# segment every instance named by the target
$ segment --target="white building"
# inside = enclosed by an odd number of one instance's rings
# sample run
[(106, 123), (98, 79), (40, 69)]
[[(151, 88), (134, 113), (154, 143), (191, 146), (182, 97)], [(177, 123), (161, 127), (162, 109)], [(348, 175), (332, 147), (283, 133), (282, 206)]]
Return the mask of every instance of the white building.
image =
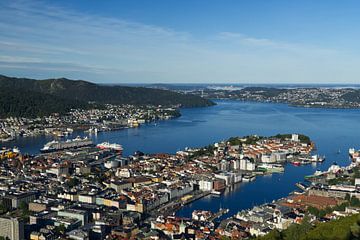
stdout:
[(355, 181), (355, 186), (359, 186), (360, 184), (360, 178), (356, 178)]
[(248, 159), (241, 159), (240, 162), (240, 168), (239, 168), (240, 170), (251, 171), (255, 171), (256, 165), (256, 164)]
[(231, 169), (235, 170), (239, 170), (240, 168), (240, 160), (236, 159), (237, 160), (231, 160)]
[(3, 217), (0, 217), (0, 236), (1, 236), (7, 239), (14, 240), (21, 240), (25, 239), (24, 236), (24, 223), (18, 218), (14, 218), (5, 216), (1, 216)]
[(199, 183), (199, 189), (203, 191), (212, 191), (213, 189), (213, 180), (211, 179), (202, 179), (204, 180), (200, 180)]
[(273, 152), (272, 154), (271, 152), (270, 158), (270, 162), (282, 162), (286, 161), (286, 153), (284, 152)]
[(221, 173), (219, 174), (215, 174), (215, 178), (221, 179), (226, 181), (225, 182), (226, 186), (228, 186), (234, 183), (234, 178), (231, 174), (225, 173)]
[(176, 198), (179, 198), (193, 191), (193, 184), (191, 183), (185, 183), (181, 186), (170, 186), (164, 189), (159, 190), (162, 192), (165, 192), (169, 194), (169, 200)]
[(114, 174), (118, 177), (130, 178), (132, 175), (132, 171), (130, 169), (126, 168), (120, 168), (122, 169), (117, 169), (116, 174)]
[(292, 134), (292, 136), (291, 140), (294, 141), (298, 142), (299, 140), (299, 135), (297, 134)]
[(96, 195), (84, 194), (79, 194), (78, 199), (79, 202), (87, 203), (91, 204), (95, 204), (96, 197), (94, 196)]

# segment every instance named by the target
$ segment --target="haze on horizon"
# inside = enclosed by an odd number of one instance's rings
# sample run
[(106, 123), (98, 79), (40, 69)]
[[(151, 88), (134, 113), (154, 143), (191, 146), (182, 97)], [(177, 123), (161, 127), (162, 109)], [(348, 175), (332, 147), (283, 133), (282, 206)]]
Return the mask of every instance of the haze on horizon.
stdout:
[(309, 83), (360, 83), (360, 32), (358, 26), (360, 19), (360, 2), (355, 0), (341, 1), (329, 0), (309, 1), (268, 1), (264, 0), (244, 1), (224, 0), (194, 1), (186, 0), (130, 1), (56, 0), (52, 1), (36, 0), (2, 0), (0, 4), (0, 74), (19, 77), (40, 78), (66, 77), (72, 79), (82, 79), (102, 83)]

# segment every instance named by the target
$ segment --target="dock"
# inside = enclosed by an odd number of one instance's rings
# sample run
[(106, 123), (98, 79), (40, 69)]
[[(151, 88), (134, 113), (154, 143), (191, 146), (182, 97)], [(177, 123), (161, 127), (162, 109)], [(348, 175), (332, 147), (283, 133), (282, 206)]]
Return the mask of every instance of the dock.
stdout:
[(191, 198), (184, 200), (180, 199), (176, 199), (164, 204), (155, 210), (151, 211), (150, 215), (165, 215), (163, 216), (171, 215), (180, 209), (181, 207), (206, 196), (210, 194), (212, 192), (207, 191), (206, 192), (194, 193), (193, 194)]
[(229, 209), (226, 209), (220, 208), (218, 212), (214, 214), (213, 215), (213, 216), (209, 218), (209, 221), (214, 221), (216, 219), (229, 212)]

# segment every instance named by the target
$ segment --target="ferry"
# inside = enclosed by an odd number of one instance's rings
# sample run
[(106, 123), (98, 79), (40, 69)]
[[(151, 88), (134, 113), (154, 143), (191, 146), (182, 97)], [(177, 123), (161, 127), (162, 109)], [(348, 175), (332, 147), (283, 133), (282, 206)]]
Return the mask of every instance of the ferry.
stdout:
[(262, 164), (258, 166), (258, 170), (260, 170), (268, 172), (282, 172), (284, 171), (284, 167), (282, 165), (278, 164)]
[(46, 143), (42, 149), (40, 149), (40, 152), (45, 153), (58, 151), (73, 148), (78, 148), (93, 145), (93, 144), (92, 140), (88, 139), (87, 137), (83, 138), (77, 137), (77, 138), (64, 141), (56, 141), (56, 140)]
[(97, 148), (102, 149), (111, 149), (117, 151), (123, 151), (123, 149), (122, 145), (114, 143), (110, 144), (112, 143), (106, 142), (102, 142), (104, 143), (97, 144)]

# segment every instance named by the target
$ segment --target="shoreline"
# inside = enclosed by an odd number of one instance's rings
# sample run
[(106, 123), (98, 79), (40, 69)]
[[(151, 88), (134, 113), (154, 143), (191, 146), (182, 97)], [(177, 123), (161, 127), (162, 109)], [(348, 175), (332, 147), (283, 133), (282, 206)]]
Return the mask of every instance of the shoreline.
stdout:
[(340, 110), (358, 110), (360, 109), (360, 105), (359, 107), (351, 107), (343, 106), (345, 107), (326, 106), (310, 105), (292, 104), (291, 102), (271, 101), (264, 101), (247, 99), (233, 98), (209, 98), (210, 100), (214, 100), (214, 101), (218, 100), (227, 101), (237, 101), (247, 103), (253, 103), (272, 104), (280, 104), (285, 105), (289, 107), (299, 108), (310, 109), (319, 109)]

